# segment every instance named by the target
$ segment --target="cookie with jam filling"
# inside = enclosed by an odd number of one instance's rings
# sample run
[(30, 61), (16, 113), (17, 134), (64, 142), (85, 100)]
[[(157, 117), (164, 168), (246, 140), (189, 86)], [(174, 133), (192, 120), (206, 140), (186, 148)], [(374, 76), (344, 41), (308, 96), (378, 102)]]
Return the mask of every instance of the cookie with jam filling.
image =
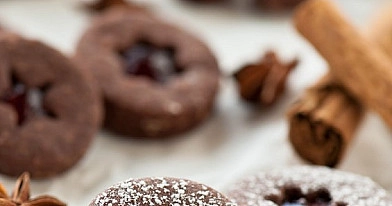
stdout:
[(217, 92), (220, 73), (218, 69), (217, 61), (205, 44), (190, 34), (174, 26), (168, 24), (145, 12), (127, 12), (116, 9), (111, 9), (96, 19), (83, 35), (77, 47), (75, 60), (79, 65), (93, 74), (102, 94), (105, 104), (105, 127), (124, 136), (157, 138), (165, 137), (186, 132), (202, 122), (210, 115)]
[(25, 39), (15, 34), (3, 32), (0, 35), (0, 173), (13, 176), (17, 176), (26, 171), (30, 173), (33, 178), (40, 178), (49, 177), (65, 171), (73, 166), (82, 158), (98, 128), (101, 120), (101, 105), (97, 90), (88, 74), (79, 69), (67, 58), (57, 51), (38, 41)]
[(367, 177), (319, 166), (299, 166), (295, 167), (272, 171), (249, 176), (239, 181), (232, 185), (228, 193), (228, 197), (234, 200), (240, 206), (334, 206), (371, 206), (392, 205), (392, 198), (387, 192)]

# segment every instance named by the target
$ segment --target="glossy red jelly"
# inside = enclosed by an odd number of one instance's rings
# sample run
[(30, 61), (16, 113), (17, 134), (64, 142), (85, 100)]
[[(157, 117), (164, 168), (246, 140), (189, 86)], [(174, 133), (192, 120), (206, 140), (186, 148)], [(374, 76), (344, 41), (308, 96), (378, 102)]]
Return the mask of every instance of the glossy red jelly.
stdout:
[(127, 49), (122, 52), (121, 53), (125, 63), (125, 72), (130, 75), (139, 75), (147, 77), (153, 80), (158, 82), (163, 83), (170, 79), (174, 75), (179, 72), (178, 71), (174, 62), (174, 53), (173, 49), (165, 48), (160, 48), (148, 43), (142, 42), (144, 43), (138, 43)]
[(13, 87), (7, 91), (5, 93), (1, 98), (1, 102), (2, 101), (12, 106), (16, 112), (18, 116), (18, 125), (22, 125), (27, 118), (31, 115), (46, 115), (50, 114), (42, 107), (42, 91), (39, 89), (27, 89), (26, 86), (19, 82), (13, 82)]
[(282, 190), (282, 196), (281, 200), (282, 200), (280, 205), (285, 206), (336, 206), (340, 206), (345, 204), (337, 203), (332, 203), (332, 198), (328, 190), (324, 189), (323, 188), (316, 191), (309, 192), (308, 194), (303, 194), (300, 188), (294, 187), (287, 187)]
[(12, 89), (8, 90), (5, 95), (1, 98), (3, 102), (5, 102), (11, 105), (15, 110), (18, 116), (18, 124), (22, 124), (24, 121), (27, 115), (28, 106), (27, 101), (27, 92), (25, 86), (22, 84), (18, 83), (14, 85)]

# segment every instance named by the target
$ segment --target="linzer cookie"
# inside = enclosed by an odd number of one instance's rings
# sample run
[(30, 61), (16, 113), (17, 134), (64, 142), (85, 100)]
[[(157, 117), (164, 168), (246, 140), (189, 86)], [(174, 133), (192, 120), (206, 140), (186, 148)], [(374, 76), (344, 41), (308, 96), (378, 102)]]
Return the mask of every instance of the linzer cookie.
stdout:
[(0, 173), (16, 176), (27, 170), (35, 178), (49, 177), (65, 171), (74, 165), (82, 158), (99, 126), (101, 115), (98, 93), (92, 83), (92, 79), (73, 64), (65, 57), (57, 51), (37, 41), (27, 40), (12, 33), (0, 33)]
[(131, 179), (117, 184), (107, 189), (95, 197), (90, 204), (90, 206), (121, 206), (130, 205), (128, 206), (139, 205), (145, 206), (152, 205), (187, 205), (192, 206), (196, 205), (203, 206), (236, 206), (230, 200), (220, 193), (208, 186), (184, 179), (172, 178), (144, 178), (142, 179)]
[(226, 0), (183, 0), (181, 1), (185, 1), (197, 3), (212, 3), (223, 2)]
[(258, 8), (269, 10), (287, 10), (292, 9), (305, 0), (255, 0), (256, 4), (260, 7)]
[(90, 1), (85, 0), (83, 2), (86, 7), (87, 8), (91, 10), (97, 11), (101, 11), (110, 8), (110, 7), (119, 6), (123, 7), (128, 5), (126, 1), (124, 0), (96, 0)]
[(175, 27), (162, 22), (144, 12), (119, 12), (114, 8), (96, 19), (92, 26), (87, 30), (81, 39), (77, 48), (75, 60), (83, 68), (92, 72), (102, 92), (105, 103), (105, 126), (109, 129), (123, 135), (138, 137), (164, 137), (184, 132), (196, 126), (210, 115), (218, 88), (218, 84), (220, 73), (215, 59), (210, 50), (201, 42), (189, 34)]
[(88, 9), (92, 11), (95, 11), (100, 12), (106, 10), (110, 8), (116, 7), (130, 11), (141, 11), (146, 9), (141, 6), (139, 6), (126, 0), (84, 0), (84, 6)]
[(330, 74), (323, 78), (315, 85), (307, 90), (303, 96), (290, 108), (288, 115), (290, 127), (289, 134), (289, 139), (293, 147), (298, 154), (305, 159), (314, 164), (323, 165), (333, 167), (337, 165), (343, 158), (349, 146), (354, 138), (355, 132), (361, 121), (365, 110), (358, 101), (349, 94), (340, 84), (336, 82)]
[(330, 206), (385, 206), (392, 205), (392, 198), (387, 192), (367, 177), (341, 171), (329, 169), (325, 167), (299, 166), (295, 167), (272, 171), (247, 177), (235, 183), (229, 191), (227, 196), (240, 206), (272, 206), (276, 205), (293, 206), (301, 205)]
[(223, 3), (232, 4), (233, 6), (237, 6), (241, 8), (258, 9), (272, 11), (284, 11), (291, 10), (300, 3), (304, 1), (305, 0), (183, 0), (181, 1), (185, 1), (197, 3), (209, 3), (207, 4), (214, 3)]

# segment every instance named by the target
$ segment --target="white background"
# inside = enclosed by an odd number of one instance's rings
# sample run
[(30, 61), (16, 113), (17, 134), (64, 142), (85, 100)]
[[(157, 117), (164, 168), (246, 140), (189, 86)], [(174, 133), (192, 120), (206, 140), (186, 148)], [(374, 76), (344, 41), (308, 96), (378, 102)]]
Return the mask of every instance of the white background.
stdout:
[[(285, 116), (287, 109), (301, 94), (305, 88), (313, 83), (326, 72), (326, 64), (316, 52), (297, 34), (291, 24), (290, 14), (283, 15), (245, 12), (226, 8), (196, 7), (174, 0), (138, 0), (163, 18), (192, 32), (207, 43), (217, 56), (224, 75), (214, 113), (210, 119), (196, 129), (168, 141), (138, 141), (122, 138), (104, 131), (100, 132), (83, 160), (68, 172), (54, 178), (32, 182), (32, 190), (33, 196), (40, 194), (52, 194), (72, 205), (87, 205), (95, 195), (114, 183), (131, 177), (164, 176), (182, 177), (198, 181), (224, 191), (226, 185), (237, 178), (249, 173), (293, 165), (304, 164), (292, 150), (287, 140), (288, 125)], [(68, 55), (72, 55), (76, 42), (89, 22), (91, 16), (80, 9), (78, 1), (56, 0), (1, 0), (0, 5), (0, 20), (2, 24), (27, 37), (39, 39), (59, 49)], [(302, 61), (289, 78), (286, 92), (281, 100), (274, 107), (266, 109), (257, 109), (250, 107), (239, 99), (235, 89), (235, 85), (229, 75), (241, 65), (256, 60), (269, 48), (275, 49), (283, 59), (288, 60), (297, 56)], [(357, 134), (356, 139), (339, 169), (353, 172), (369, 176), (392, 192), (392, 139), (390, 131), (376, 114), (369, 113)], [(371, 15), (388, 0), (341, 0), (337, 3), (354, 24), (364, 31)], [(0, 175), (0, 180), (10, 191), (13, 187), (14, 179)]]

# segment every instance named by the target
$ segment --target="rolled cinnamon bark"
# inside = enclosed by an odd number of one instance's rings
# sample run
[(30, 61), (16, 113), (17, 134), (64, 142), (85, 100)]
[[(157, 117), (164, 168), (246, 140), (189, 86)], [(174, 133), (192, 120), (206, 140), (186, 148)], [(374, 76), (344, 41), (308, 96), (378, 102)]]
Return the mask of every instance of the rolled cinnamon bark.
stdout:
[(392, 127), (392, 63), (386, 54), (374, 43), (364, 37), (351, 25), (347, 22), (337, 9), (330, 1), (324, 0), (308, 0), (301, 5), (295, 13), (294, 18), (295, 25), (300, 33), (309, 40), (329, 64), (331, 72), (344, 87), (359, 100), (364, 104), (378, 113), (384, 120), (389, 127)]
[(367, 28), (367, 32), (365, 34), (368, 39), (377, 44), (392, 61), (392, 14), (392, 3), (388, 3), (390, 4), (383, 5), (383, 6), (380, 12), (378, 12), (374, 18), (372, 18), (369, 28)]
[(332, 167), (336, 166), (341, 161), (345, 154), (347, 148), (353, 139), (355, 131), (362, 119), (364, 110), (357, 100), (351, 97), (345, 90), (345, 89), (334, 80), (331, 75), (326, 75), (315, 85), (307, 90), (302, 98), (292, 106), (288, 113), (288, 117), (290, 126), (289, 133), (289, 139), (293, 147), (300, 156), (306, 160), (314, 164)]
[[(338, 81), (329, 74), (323, 77), (318, 83), (307, 90), (300, 100), (289, 109), (288, 116), (290, 125), (289, 138), (293, 147), (300, 156), (311, 163), (333, 167), (340, 163), (344, 156), (346, 151), (355, 135), (355, 131), (362, 119), (365, 110), (356, 99), (351, 96), (342, 86), (337, 83)], [(382, 10), (375, 16), (369, 25), (370, 25), (365, 34), (368, 39), (377, 44), (392, 61), (392, 15), (390, 15), (392, 11), (392, 4), (383, 6)], [(342, 114), (344, 120), (343, 123), (338, 123), (341, 119), (335, 114)], [(330, 111), (341, 111), (336, 113)]]

